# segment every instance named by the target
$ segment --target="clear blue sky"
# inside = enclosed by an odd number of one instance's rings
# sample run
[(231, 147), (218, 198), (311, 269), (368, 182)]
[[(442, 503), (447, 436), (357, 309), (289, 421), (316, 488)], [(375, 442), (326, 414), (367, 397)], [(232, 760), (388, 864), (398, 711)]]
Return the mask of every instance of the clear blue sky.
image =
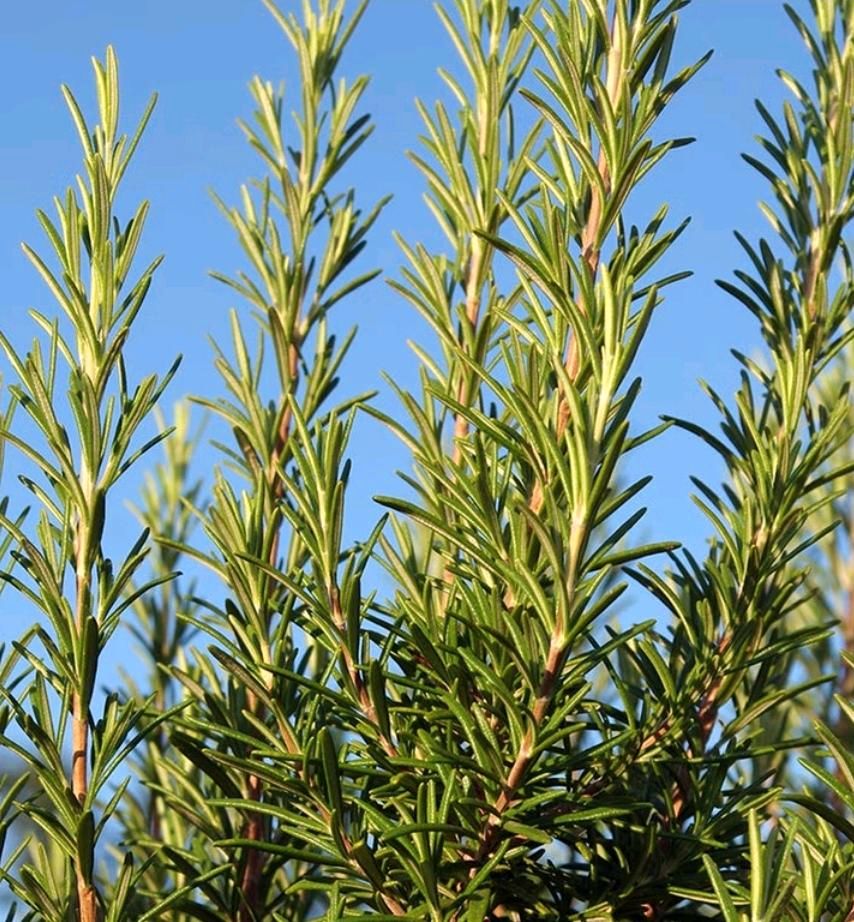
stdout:
[[(230, 272), (242, 266), (238, 246), (209, 198), (209, 187), (233, 201), (239, 184), (260, 168), (234, 122), (251, 111), (246, 85), (254, 73), (295, 88), (290, 47), (258, 0), (34, 0), (4, 4), (0, 43), (0, 301), (0, 323), (22, 346), (31, 333), (26, 307), (55, 308), (20, 250), (20, 240), (42, 244), (33, 212), (66, 187), (80, 163), (76, 140), (57, 87), (68, 82), (86, 105), (91, 103), (90, 57), (112, 42), (120, 58), (125, 115), (135, 118), (152, 90), (160, 92), (159, 106), (126, 185), (126, 201), (152, 199), (145, 252), (165, 252), (166, 258), (139, 321), (131, 351), (132, 366), (140, 374), (167, 366), (177, 351), (186, 358), (170, 398), (190, 392), (220, 393), (205, 333), (224, 340), (226, 314), (235, 299), (205, 274), (212, 268)], [(676, 61), (686, 63), (713, 47), (715, 58), (676, 101), (662, 125), (669, 133), (696, 135), (698, 143), (674, 154), (648, 180), (634, 207), (639, 218), (668, 200), (674, 222), (689, 214), (694, 219), (667, 267), (694, 269), (696, 277), (669, 290), (638, 362), (645, 386), (636, 425), (651, 425), (662, 412), (712, 422), (714, 418), (695, 381), (704, 376), (729, 396), (736, 381), (730, 346), (749, 352), (759, 344), (752, 320), (712, 284), (744, 263), (730, 233), (737, 226), (751, 238), (766, 230), (754, 202), (766, 193), (762, 181), (739, 158), (741, 150), (756, 151), (752, 138), (760, 125), (752, 100), (760, 95), (776, 112), (782, 92), (773, 70), (779, 65), (800, 72), (805, 62), (801, 44), (777, 0), (696, 0), (683, 14)], [(397, 228), (410, 240), (436, 236), (429, 214), (421, 203), (422, 181), (403, 153), (416, 144), (420, 127), (413, 98), (433, 99), (440, 89), (436, 66), (457, 69), (455, 57), (428, 0), (373, 0), (343, 67), (348, 75), (368, 71), (374, 76), (366, 101), (378, 128), (349, 173), (365, 204), (390, 191), (396, 195), (373, 234), (363, 265), (379, 266), (394, 277), (401, 261), (390, 233)], [(395, 407), (379, 377), (383, 369), (404, 384), (415, 384), (415, 361), (404, 342), (412, 335), (429, 342), (409, 307), (379, 281), (340, 309), (341, 328), (357, 321), (360, 331), (343, 386), (349, 393), (380, 386), (383, 407)], [(692, 473), (716, 482), (721, 472), (711, 451), (684, 433), (673, 431), (637, 452), (636, 472), (653, 472), (657, 479), (646, 492), (649, 536), (681, 539), (698, 552), (709, 529), (688, 498)], [(350, 501), (350, 532), (366, 534), (376, 515), (372, 494), (397, 490), (394, 470), (409, 464), (402, 448), (372, 420), (362, 419), (352, 448), (356, 471)], [(5, 593), (2, 608), (14, 607), (11, 593)], [(295, 8), (297, 0), (280, 0), (283, 9)]]

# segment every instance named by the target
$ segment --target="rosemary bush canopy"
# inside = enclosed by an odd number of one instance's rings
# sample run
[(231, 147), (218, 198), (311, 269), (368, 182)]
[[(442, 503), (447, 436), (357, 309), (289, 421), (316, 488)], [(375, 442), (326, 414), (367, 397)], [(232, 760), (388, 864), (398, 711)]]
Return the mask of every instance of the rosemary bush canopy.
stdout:
[[(234, 239), (238, 269), (211, 273), (233, 301), (226, 337), (214, 340), (210, 387), (164, 410), (180, 365), (160, 357), (139, 376), (128, 352), (156, 289), (159, 260), (141, 262), (148, 203), (130, 204), (119, 190), (154, 111), (154, 99), (126, 130), (115, 51), (94, 60), (95, 115), (62, 90), (83, 157), (75, 182), (38, 216), (45, 243), (23, 249), (44, 286), (25, 348), (0, 324), (5, 370), (0, 446), (9, 497), (0, 503), (3, 603), (33, 611), (32, 627), (0, 651), (0, 745), (12, 765), (0, 789), (0, 870), (11, 922), (294, 922), (398, 919), (425, 922), (694, 920), (832, 922), (854, 921), (854, 454), (850, 375), (854, 273), (849, 245), (854, 206), (854, 0), (809, 0), (784, 8), (805, 45), (805, 61), (778, 73), (788, 95), (780, 112), (757, 101), (758, 138), (744, 158), (767, 185), (765, 238), (736, 234), (744, 259), (720, 286), (757, 326), (761, 352), (733, 343), (739, 378), (731, 395), (702, 382), (718, 423), (662, 414), (652, 429), (640, 425), (638, 355), (664, 301), (680, 302), (679, 240), (689, 219), (653, 197), (688, 138), (668, 136), (668, 108), (712, 56), (681, 65), (679, 13), (691, 0), (440, 0), (434, 8), (456, 57), (441, 63), (442, 99), (416, 102), (423, 128), (410, 153), (436, 233), (424, 241), (398, 234), (399, 264), (377, 267), (371, 250), (384, 206), (352, 186), (351, 161), (370, 155), (375, 119), (364, 111), (370, 76), (350, 74), (346, 52), (369, 0), (262, 1), (298, 68), (295, 86), (252, 78), (250, 115), (239, 123), (255, 163), (252, 180), (213, 198)], [(646, 474), (635, 478), (637, 447), (665, 437), (699, 439), (722, 466), (719, 486), (692, 477), (709, 532), (705, 553), (644, 537)], [(342, 330), (341, 306), (383, 282), (427, 332), (414, 347), (416, 386), (386, 380), (398, 411), (349, 386), (346, 361), (356, 330)], [(397, 495), (376, 496), (376, 520), (352, 538), (350, 438), (356, 425), (387, 426), (410, 455)], [(144, 659), (140, 673), (114, 681), (102, 659), (129, 629)], [(125, 474), (145, 468), (132, 509), (138, 532), (117, 536)], [(214, 459), (199, 448), (207, 423)]]

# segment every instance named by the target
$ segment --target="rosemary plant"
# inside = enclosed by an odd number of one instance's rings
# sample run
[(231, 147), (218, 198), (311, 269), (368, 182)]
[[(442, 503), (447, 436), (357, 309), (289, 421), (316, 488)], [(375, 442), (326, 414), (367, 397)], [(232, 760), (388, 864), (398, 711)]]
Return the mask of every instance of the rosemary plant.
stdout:
[[(778, 122), (761, 103), (756, 104), (770, 135), (759, 140), (768, 160), (745, 157), (770, 182), (776, 203), (761, 206), (779, 240), (779, 249), (764, 239), (754, 246), (739, 235), (752, 269), (737, 272), (738, 284), (719, 283), (756, 317), (770, 356), (765, 364), (733, 352), (744, 368), (733, 406), (706, 386), (722, 417), (720, 437), (681, 419), (678, 424), (704, 438), (723, 458), (729, 475), (721, 493), (698, 481), (699, 503), (716, 529), (707, 558), (700, 564), (687, 553), (668, 580), (638, 574), (674, 613), (675, 627), (665, 667), (657, 669), (663, 689), (655, 734), (675, 771), (662, 822), (681, 835), (667, 855), (671, 882), (674, 866), (701, 857), (723, 907), (749, 905), (752, 917), (781, 918), (792, 892), (779, 878), (793, 853), (791, 840), (768, 853), (780, 858), (772, 887), (757, 858), (761, 819), (784, 783), (794, 784), (796, 776), (782, 773), (779, 753), (797, 742), (788, 737), (787, 701), (825, 679), (808, 675), (802, 685), (791, 664), (804, 648), (828, 637), (832, 622), (808, 617), (795, 626), (793, 613), (806, 610), (804, 552), (836, 526), (834, 518), (807, 535), (804, 528), (840, 495), (836, 486), (851, 468), (838, 457), (851, 438), (848, 385), (818, 388), (819, 376), (850, 342), (849, 314), (854, 303), (850, 261), (843, 234), (854, 214), (854, 153), (851, 116), (854, 109), (854, 4), (819, 1), (813, 4), (814, 29), (789, 7), (788, 11), (811, 53), (815, 86), (813, 95), (786, 72), (781, 77), (794, 96)], [(722, 844), (711, 850), (697, 849), (701, 834)], [(694, 885), (687, 882), (667, 896), (684, 896)], [(652, 680), (654, 660), (647, 660), (642, 669)], [(681, 838), (682, 831), (693, 830), (693, 842)]]
[[(96, 849), (127, 788), (127, 778), (111, 791), (109, 781), (142, 734), (145, 705), (108, 696), (96, 717), (94, 696), (100, 655), (129, 606), (161, 580), (133, 585), (148, 550), (145, 530), (116, 563), (107, 552), (104, 535), (116, 482), (165, 432), (140, 444), (143, 427), (177, 367), (177, 361), (161, 379), (154, 374), (131, 386), (122, 355), (160, 260), (155, 260), (134, 280), (131, 271), (149, 207), (143, 202), (125, 224), (113, 215), (117, 191), (154, 106), (153, 98), (131, 138), (119, 133), (118, 65), (111, 48), (103, 62), (94, 61), (99, 121), (91, 128), (69, 89), (62, 89), (83, 149), (84, 165), (76, 186), (54, 200), (56, 218), (37, 212), (53, 253), (44, 258), (26, 244), (23, 248), (59, 306), (59, 316), (33, 309), (30, 314), (39, 334), (23, 354), (0, 332), (0, 344), (17, 378), (10, 388), (19, 409), (14, 427), (7, 418), (2, 438), (30, 463), (31, 473), (19, 475), (37, 507), (24, 524), (3, 514), (0, 522), (14, 541), (17, 570), (3, 577), (41, 616), (3, 662), (2, 745), (28, 765), (39, 793), (21, 802), (18, 809), (43, 830), (57, 860), (51, 861), (49, 849), (41, 845), (18, 867), (19, 848), (6, 863), (2, 874), (16, 897), (31, 910), (30, 918), (78, 919), (82, 922), (122, 919), (136, 875), (131, 858), (124, 861), (109, 900), (103, 900), (95, 879)], [(146, 725), (150, 730), (167, 714)]]
[[(214, 644), (191, 665), (173, 669), (192, 703), (178, 723), (171, 742), (185, 759), (157, 769), (172, 773), (172, 783), (159, 788), (166, 810), (177, 810), (189, 823), (188, 841), (164, 851), (176, 876), (193, 864), (192, 843), (205, 852), (211, 875), (203, 892), (216, 917), (243, 920), (303, 918), (316, 908), (317, 873), (326, 853), (358, 871), (358, 846), (349, 842), (328, 798), (337, 788), (335, 726), (378, 721), (363, 668), (359, 622), (364, 605), (358, 585), (372, 546), (349, 549), (342, 546), (343, 497), (348, 468), (344, 455), (358, 397), (331, 408), (326, 405), (353, 334), (338, 343), (329, 323), (330, 309), (377, 274), (349, 272), (383, 203), (362, 215), (352, 191), (338, 190), (340, 172), (372, 132), (368, 118), (357, 112), (368, 79), (339, 80), (336, 71), (340, 57), (366, 6), (363, 2), (346, 18), (343, 2), (321, 2), (316, 8), (304, 3), (302, 20), (266, 4), (297, 53), (303, 83), (294, 142), (285, 141), (282, 93), (257, 77), (250, 86), (256, 107), (254, 123), (241, 126), (264, 164), (266, 176), (242, 190), (240, 208), (223, 207), (250, 264), (234, 278), (216, 274), (252, 308), (258, 331), (258, 350), (251, 351), (240, 314), (232, 313), (233, 359), (217, 348), (216, 367), (230, 396), (226, 399), (198, 399), (229, 426), (234, 444), (221, 444), (225, 465), (215, 473), (211, 505), (198, 514), (213, 550), (204, 551), (167, 538), (167, 544), (195, 555), (221, 579), (224, 598), (205, 602), (206, 618), (183, 614)], [(189, 887), (174, 909), (195, 918), (198, 891)], [(399, 905), (380, 888), (379, 905)], [(186, 775), (186, 759), (198, 769), (198, 776)], [(272, 370), (264, 364), (265, 351), (273, 357)], [(262, 396), (271, 377), (271, 398)]]
[[(758, 319), (763, 355), (733, 350), (742, 370), (733, 401), (703, 385), (721, 416), (720, 433), (670, 416), (648, 432), (636, 426), (637, 354), (670, 285), (688, 275), (659, 268), (685, 228), (662, 205), (638, 221), (635, 190), (691, 140), (662, 138), (661, 115), (709, 58), (674, 70), (681, 0), (441, 0), (435, 7), (459, 59), (440, 70), (450, 102), (418, 103), (426, 134), (411, 158), (426, 183), (426, 203), (445, 239), (434, 251), (400, 233), (404, 267), (390, 284), (430, 324), (437, 346), (416, 346), (419, 392), (398, 388), (403, 420), (377, 410), (368, 394), (336, 394), (353, 333), (337, 332), (337, 307), (379, 274), (358, 266), (384, 201), (363, 212), (345, 174), (373, 130), (362, 109), (368, 77), (342, 78), (342, 59), (368, 1), (304, 0), (298, 13), (263, 0), (299, 62), (297, 113), (287, 120), (285, 91), (255, 77), (253, 121), (240, 124), (263, 169), (232, 206), (215, 199), (242, 249), (244, 268), (214, 276), (234, 293), (230, 344), (214, 346), (221, 394), (196, 396), (218, 427), (218, 463), (210, 478), (189, 476), (196, 441), (183, 405), (168, 429), (154, 407), (176, 368), (129, 388), (122, 354), (157, 264), (128, 281), (147, 206), (125, 226), (112, 217), (116, 191), (152, 108), (131, 140), (118, 135), (118, 72), (112, 51), (95, 67), (100, 123), (91, 131), (71, 93), (65, 94), (84, 149), (84, 173), (50, 218), (39, 212), (58, 266), (26, 249), (62, 311), (32, 313), (39, 335), (25, 355), (0, 333), (15, 379), (0, 443), (18, 450), (34, 508), (15, 517), (4, 500), (0, 514), (9, 561), (3, 577), (41, 616), (0, 662), (0, 745), (27, 765), (32, 778), (9, 779), (0, 798), (0, 845), (21, 816), (36, 829), (5, 856), (2, 877), (32, 922), (402, 920), (437, 922), (689, 920), (854, 921), (854, 673), (851, 542), (852, 407), (849, 389), (854, 271), (846, 237), (854, 212), (854, 0), (809, 0), (809, 14), (785, 7), (809, 51), (814, 87), (781, 74), (792, 95), (778, 119), (760, 102), (762, 158), (746, 158), (771, 185), (771, 240), (741, 241), (750, 267), (720, 285)], [(645, 478), (624, 480), (626, 455), (672, 427), (697, 435), (722, 457), (727, 475), (720, 489), (694, 481), (713, 530), (706, 555), (639, 539)], [(378, 497), (386, 512), (361, 541), (344, 540), (349, 436), (366, 412), (390, 427), (412, 453), (400, 496)], [(146, 529), (118, 566), (108, 557), (105, 527), (119, 478), (146, 450), (164, 439), (165, 457), (146, 481), (136, 513)], [(100, 652), (126, 619), (151, 669), (102, 702), (95, 696)], [(638, 619), (618, 626), (616, 610), (633, 582)], [(176, 574), (185, 564), (209, 571), (199, 579)]]
[[(432, 362), (424, 376), (425, 410), (410, 410), (417, 428), (413, 434), (396, 427), (413, 448), (418, 501), (384, 500), (426, 530), (418, 548), (404, 524), (395, 526), (396, 542), (382, 540), (387, 568), (399, 587), (387, 613), (401, 639), (388, 650), (388, 677), (405, 677), (391, 718), (417, 767), (418, 810), (389, 794), (387, 825), (373, 834), (394, 860), (383, 875), (408, 881), (408, 906), (429, 919), (570, 918), (575, 908), (603, 911), (614, 880), (600, 880), (571, 853), (579, 848), (586, 864), (631, 807), (631, 798), (608, 796), (631, 766), (631, 750), (642, 746), (638, 728), (616, 725), (612, 709), (593, 695), (591, 681), (612, 655), (649, 623), (608, 638), (602, 623), (626, 586), (612, 579), (618, 566), (672, 546), (621, 546), (643, 509), (617, 519), (645, 482), (618, 488), (614, 474), (622, 457), (654, 433), (629, 434), (629, 415), (641, 383), (631, 378), (632, 362), (668, 279), (655, 279), (655, 265), (684, 228), (664, 229), (665, 207), (642, 230), (625, 224), (622, 208), (639, 181), (682, 140), (653, 143), (649, 134), (663, 107), (703, 63), (668, 74), (679, 3), (594, 5), (546, 3), (542, 27), (524, 21), (544, 64), (534, 74), (542, 92), (521, 91), (548, 129), (541, 151), (524, 154), (530, 189), (520, 202), (501, 196), (517, 245), (483, 222), (472, 229), (476, 238), (504, 253), (517, 268), (517, 284), (504, 296), (490, 299), (481, 353), (462, 357), (482, 396), (464, 403), (447, 388)], [(618, 895), (613, 911), (637, 912), (642, 898), (632, 891)], [(464, 419), (447, 447), (441, 423), (446, 413)], [(450, 590), (435, 580), (434, 553), (453, 578)], [(474, 185), (460, 156), (456, 195)], [(457, 155), (451, 138), (439, 155), (449, 162)]]

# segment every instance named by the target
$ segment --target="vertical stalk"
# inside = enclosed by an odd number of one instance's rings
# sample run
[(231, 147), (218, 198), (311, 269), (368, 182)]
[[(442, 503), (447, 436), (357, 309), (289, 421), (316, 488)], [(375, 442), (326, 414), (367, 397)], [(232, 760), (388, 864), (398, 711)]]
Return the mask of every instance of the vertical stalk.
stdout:
[[(438, 878), (456, 897), (452, 918), (557, 917), (575, 901), (546, 895), (562, 876), (577, 878), (585, 892), (583, 861), (571, 859), (550, 879), (538, 876), (538, 849), (548, 841), (568, 842), (573, 833), (548, 828), (553, 778), (567, 779), (569, 804), (593, 796), (572, 786), (584, 757), (571, 749), (563, 727), (589, 720), (583, 702), (588, 673), (608, 666), (608, 645), (619, 648), (621, 637), (600, 643), (593, 626), (623, 589), (604, 582), (626, 561), (674, 548), (673, 542), (615, 551), (644, 509), (620, 525), (606, 523), (644, 484), (620, 492), (614, 481), (616, 467), (629, 446), (629, 416), (640, 382), (629, 377), (638, 346), (665, 284), (649, 283), (654, 266), (682, 230), (661, 231), (667, 208), (661, 208), (644, 230), (624, 227), (619, 210), (639, 181), (679, 139), (656, 146), (648, 135), (669, 98), (704, 64), (703, 60), (666, 79), (681, 3), (580, 2), (544, 4), (542, 28), (532, 14), (521, 22), (544, 66), (535, 71), (544, 95), (521, 89), (547, 128), (540, 151), (527, 150), (523, 165), (533, 189), (499, 199), (521, 244), (477, 226), (470, 232), (513, 262), (519, 283), (511, 296), (488, 309), (467, 297), (464, 333), (475, 315), (489, 328), (490, 349), (462, 354), (441, 324), (446, 312), (435, 281), (443, 265), (420, 250), (410, 252), (405, 293), (441, 332), (445, 349), (491, 399), (464, 405), (459, 389), (449, 399), (463, 451), (446, 459), (435, 443), (445, 379), (432, 362), (421, 415), (413, 412), (416, 433), (405, 433), (416, 460), (418, 502), (384, 499), (387, 505), (425, 527), (426, 565), (405, 539), (386, 551), (389, 568), (400, 581), (399, 604), (392, 609), (402, 632), (411, 627), (416, 664), (399, 659), (414, 712), (436, 715), (435, 746), (419, 733), (416, 758), (455, 766), (443, 796), (422, 810), (427, 822), (458, 822), (471, 833), (458, 843), (446, 835), (423, 886)], [(453, 577), (453, 595), (443, 585), (444, 608), (433, 602), (429, 552), (442, 552)], [(458, 188), (425, 169), (438, 200), (446, 203)], [(449, 811), (446, 798), (458, 787), (466, 792), (466, 805)], [(590, 547), (593, 528), (602, 529), (603, 546)]]
[[(267, 486), (273, 511), (269, 525), (272, 535), (267, 562), (271, 569), (277, 569), (283, 517), (276, 507), (283, 498), (286, 488), (281, 472), (281, 466), (287, 450), (292, 418), (291, 401), (295, 397), (299, 384), (299, 343), (292, 340), (287, 346), (287, 377), (282, 382), (284, 407), (271, 454), (267, 478)], [(260, 849), (248, 847), (240, 883), (241, 898), (236, 922), (253, 922), (257, 919), (261, 903), (260, 882), (265, 863), (264, 854)], [(267, 824), (263, 813), (256, 811), (248, 813), (243, 830), (243, 837), (250, 842), (264, 842), (267, 835)], [(260, 803), (264, 797), (263, 783), (259, 775), (249, 772), (245, 788), (247, 800)], [(252, 689), (246, 689), (247, 711), (261, 722), (266, 719), (266, 710)], [(301, 311), (301, 304), (297, 311), (297, 321), (293, 326), (298, 330)]]
[[(124, 601), (145, 556), (146, 533), (114, 567), (102, 544), (108, 493), (117, 480), (158, 438), (138, 448), (134, 441), (178, 366), (177, 361), (162, 379), (152, 374), (130, 390), (122, 354), (133, 322), (144, 300), (160, 259), (154, 260), (132, 284), (128, 279), (149, 206), (144, 201), (123, 225), (114, 213), (117, 190), (154, 106), (153, 98), (132, 137), (118, 134), (119, 94), (118, 63), (110, 47), (103, 63), (93, 59), (99, 122), (90, 128), (69, 88), (62, 89), (83, 150), (84, 167), (75, 188), (55, 200), (56, 217), (37, 212), (53, 252), (48, 261), (25, 244), (23, 249), (57, 301), (65, 320), (31, 312), (46, 343), (36, 337), (29, 353), (21, 357), (1, 332), (0, 343), (18, 378), (16, 394), (42, 438), (43, 448), (5, 429), (1, 437), (19, 448), (40, 472), (42, 483), (21, 477), (41, 507), (35, 542), (0, 513), (0, 523), (19, 543), (33, 586), (16, 585), (41, 607), (45, 617), (34, 629), (47, 653), (43, 661), (26, 651), (34, 678), (10, 697), (10, 687), (3, 690), (33, 751), (19, 751), (41, 783), (42, 800), (31, 808), (37, 817), (51, 815), (47, 835), (68, 859), (64, 893), (52, 882), (48, 890), (12, 882), (38, 918), (77, 918), (79, 922), (99, 922), (105, 912), (122, 919), (129, 897), (127, 861), (120, 876), (125, 883), (103, 896), (96, 883), (94, 868), (98, 842), (119, 803), (114, 799), (96, 808), (95, 793), (103, 790), (129, 739), (145, 736), (145, 707), (106, 698), (95, 759), (90, 733), (92, 694), (97, 682), (101, 645), (114, 631), (125, 609)], [(23, 880), (54, 879), (47, 849), (21, 868)], [(60, 693), (62, 714), (52, 714), (49, 690)], [(65, 597), (68, 565), (74, 570), (72, 601)], [(61, 754), (70, 736), (71, 764), (67, 770)], [(63, 384), (67, 388), (65, 408), (58, 392)]]
[[(72, 697), (72, 743), (71, 786), (73, 795), (84, 810), (88, 795), (89, 729), (88, 701), (84, 700), (80, 690), (75, 690)], [(90, 587), (91, 571), (88, 527), (81, 523), (77, 530), (76, 595), (76, 627), (78, 648), (84, 650), (84, 636), (87, 620), (90, 616)], [(91, 880), (87, 879), (79, 860), (75, 867), (80, 922), (96, 922), (100, 918), (96, 892)], [(90, 479), (84, 467), (80, 480), (86, 485)], [(90, 492), (86, 501), (92, 501)]]
[[(255, 310), (265, 342), (276, 361), (277, 391), (269, 401), (259, 394), (263, 353), (249, 354), (239, 314), (232, 313), (234, 365), (220, 353), (216, 363), (235, 401), (200, 401), (225, 419), (234, 434), (248, 487), (239, 499), (222, 471), (218, 471), (213, 503), (204, 523), (219, 556), (211, 565), (221, 574), (231, 596), (222, 628), (228, 634), (236, 633), (242, 673), (221, 690), (225, 701), (238, 696), (253, 728), (274, 721), (299, 782), (313, 789), (309, 769), (299, 768), (295, 757), (317, 745), (317, 730), (306, 740), (288, 722), (302, 715), (302, 704), (293, 719), (278, 707), (283, 681), (277, 673), (295, 667), (298, 641), (292, 636), (292, 621), (305, 602), (293, 586), (317, 585), (319, 610), (311, 614), (331, 620), (339, 638), (334, 660), (341, 663), (341, 686), (353, 687), (359, 706), (369, 714), (371, 702), (346, 630), (335, 573), (342, 551), (319, 547), (334, 536), (318, 533), (333, 526), (326, 521), (307, 524), (304, 536), (298, 515), (314, 515), (342, 485), (326, 482), (327, 461), (305, 473), (299, 463), (314, 451), (313, 433), (330, 394), (350, 340), (338, 347), (328, 325), (329, 307), (376, 275), (345, 276), (384, 202), (363, 217), (355, 204), (355, 194), (337, 189), (338, 172), (372, 132), (369, 117), (355, 115), (367, 85), (365, 76), (348, 83), (336, 74), (342, 51), (367, 6), (361, 1), (347, 20), (344, 0), (305, 0), (301, 16), (280, 11), (271, 0), (264, 2), (294, 48), (299, 62), (301, 110), (295, 118), (295, 132), (283, 124), (284, 93), (256, 76), (250, 86), (256, 105), (255, 122), (241, 126), (270, 173), (252, 189), (243, 187), (241, 208), (222, 207), (249, 259), (252, 275), (215, 276), (238, 292)], [(242, 743), (236, 749), (244, 767), (235, 780), (242, 792), (239, 874), (229, 898), (229, 911), (238, 922), (263, 919), (273, 898), (261, 884), (268, 879), (278, 887), (274, 862), (286, 877), (293, 867), (253, 843), (263, 843), (280, 824), (254, 805), (278, 796), (252, 768), (252, 747)], [(233, 730), (246, 740), (246, 721), (236, 715)], [(222, 746), (233, 750), (235, 737), (224, 734)], [(326, 422), (336, 425), (342, 411), (333, 410)], [(307, 497), (315, 486), (318, 492), (309, 513)], [(308, 482), (321, 468), (325, 473), (316, 484)], [(304, 632), (310, 644), (318, 642), (309, 630)], [(324, 814), (325, 823), (344, 821)], [(248, 672), (258, 683), (243, 680)]]
[[(552, 631), (546, 656), (542, 668), (542, 676), (531, 713), (531, 723), (502, 786), (480, 846), (480, 858), (490, 853), (503, 814), (512, 803), (531, 763), (533, 741), (551, 706), (567, 651), (568, 625), (558, 616)], [(588, 273), (591, 289), (595, 285), (601, 254), (602, 239), (607, 228), (603, 227), (603, 214), (612, 190), (604, 136), (600, 135), (597, 165), (601, 186), (590, 182), (590, 206), (581, 234), (581, 263)], [(610, 40), (604, 63), (603, 82), (606, 88), (607, 102), (616, 117), (621, 115), (625, 67), (624, 56), (630, 60), (632, 49), (624, 47), (627, 10), (614, 9), (609, 36)], [(591, 511), (585, 508), (581, 515), (573, 515), (569, 544), (569, 554), (566, 577), (566, 594), (570, 607), (575, 596), (580, 552), (587, 544)], [(580, 369), (579, 337), (571, 326), (568, 331), (564, 362), (567, 377), (572, 384), (576, 382)], [(564, 438), (570, 421), (570, 404), (565, 394), (560, 395), (555, 432), (559, 442)], [(535, 481), (528, 506), (535, 516), (541, 512), (544, 500), (543, 484), (539, 478)], [(601, 462), (598, 453), (602, 432), (597, 432), (592, 447), (592, 456), (583, 460), (593, 472)], [(589, 315), (593, 306), (585, 304), (580, 292), (575, 301), (581, 314)]]

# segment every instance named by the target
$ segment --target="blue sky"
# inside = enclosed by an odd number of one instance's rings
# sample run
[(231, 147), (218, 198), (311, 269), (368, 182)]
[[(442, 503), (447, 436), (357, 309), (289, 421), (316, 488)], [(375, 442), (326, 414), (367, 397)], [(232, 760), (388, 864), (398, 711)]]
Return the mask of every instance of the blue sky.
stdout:
[[(234, 121), (251, 111), (246, 85), (254, 73), (296, 89), (290, 47), (258, 0), (34, 0), (6, 5), (0, 37), (0, 293), (0, 324), (22, 346), (32, 333), (25, 308), (55, 309), (20, 250), (21, 239), (42, 245), (33, 211), (67, 186), (79, 164), (77, 144), (58, 86), (68, 82), (87, 108), (91, 102), (90, 56), (114, 44), (121, 64), (124, 110), (129, 125), (154, 89), (161, 95), (155, 116), (126, 183), (125, 201), (152, 200), (145, 252), (167, 254), (136, 330), (130, 364), (141, 376), (155, 365), (164, 371), (177, 351), (185, 361), (170, 395), (219, 392), (206, 333), (225, 341), (227, 311), (235, 302), (229, 292), (206, 276), (210, 268), (229, 273), (242, 266), (239, 249), (209, 197), (210, 187), (231, 202), (239, 184), (260, 168)], [(697, 0), (682, 14), (676, 59), (685, 64), (714, 47), (715, 57), (674, 104), (661, 125), (669, 134), (697, 136), (697, 144), (673, 154), (647, 181), (634, 206), (639, 219), (669, 201), (673, 223), (690, 214), (694, 220), (671, 256), (667, 269), (694, 269), (694, 278), (668, 290), (637, 364), (646, 384), (636, 417), (638, 427), (653, 424), (661, 412), (713, 423), (715, 418), (695, 382), (702, 376), (730, 395), (737, 379), (729, 347), (749, 352), (759, 346), (752, 318), (713, 285), (744, 262), (731, 234), (736, 226), (751, 239), (766, 231), (755, 201), (766, 192), (761, 180), (739, 157), (740, 151), (757, 151), (752, 139), (760, 124), (752, 102), (758, 95), (776, 112), (783, 94), (774, 68), (804, 69), (800, 42), (777, 0)], [(436, 66), (457, 69), (456, 59), (428, 0), (373, 0), (345, 61), (344, 72), (373, 74), (366, 107), (375, 117), (377, 131), (352, 166), (349, 177), (365, 204), (391, 191), (395, 197), (377, 226), (362, 262), (395, 277), (402, 260), (391, 235), (397, 229), (409, 240), (437, 239), (431, 217), (421, 202), (422, 181), (404, 153), (416, 145), (420, 127), (414, 97), (430, 101), (441, 91)], [(379, 376), (383, 369), (402, 384), (415, 386), (415, 361), (405, 339), (429, 340), (408, 306), (379, 280), (340, 309), (341, 328), (357, 322), (360, 330), (343, 385), (347, 393), (380, 387), (379, 401), (386, 410), (396, 406)], [(637, 452), (636, 472), (656, 474), (646, 493), (648, 535), (657, 539), (676, 538), (700, 553), (708, 527), (689, 499), (691, 473), (716, 483), (721, 473), (711, 450), (682, 432), (672, 431)], [(355, 472), (350, 500), (350, 532), (365, 535), (377, 515), (370, 496), (397, 490), (394, 471), (409, 464), (401, 446), (374, 421), (362, 419), (353, 444)], [(296, 0), (281, 0), (282, 9), (294, 8)]]

